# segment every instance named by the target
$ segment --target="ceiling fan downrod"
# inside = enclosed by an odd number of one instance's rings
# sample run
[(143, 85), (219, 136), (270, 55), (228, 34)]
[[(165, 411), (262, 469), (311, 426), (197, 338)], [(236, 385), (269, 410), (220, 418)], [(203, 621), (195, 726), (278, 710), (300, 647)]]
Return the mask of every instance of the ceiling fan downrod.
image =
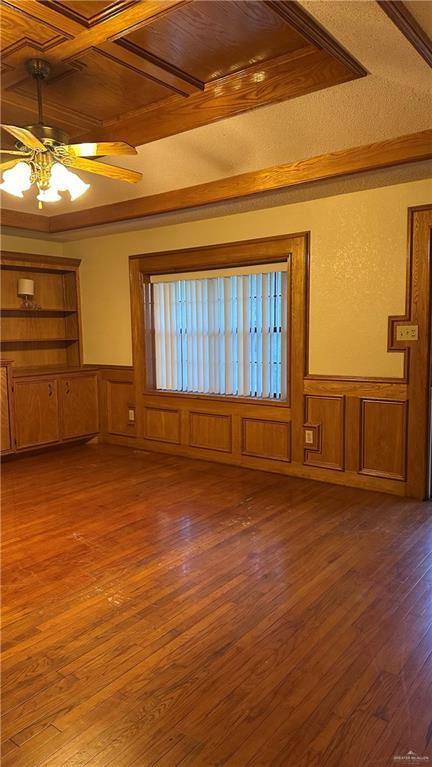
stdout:
[(42, 126), (44, 122), (43, 115), (43, 107), (42, 84), (48, 77), (51, 71), (51, 67), (48, 61), (43, 59), (33, 58), (28, 60), (26, 64), (28, 70), (32, 77), (36, 82), (37, 89), (38, 111), (38, 123)]

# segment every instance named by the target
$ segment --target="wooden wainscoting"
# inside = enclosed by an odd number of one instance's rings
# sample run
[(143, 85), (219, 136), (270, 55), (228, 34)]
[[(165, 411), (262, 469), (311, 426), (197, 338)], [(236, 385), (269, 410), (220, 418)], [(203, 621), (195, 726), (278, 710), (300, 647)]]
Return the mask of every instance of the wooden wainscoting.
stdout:
[(100, 433), (101, 441), (111, 442), (114, 437), (134, 439), (136, 434), (135, 417), (135, 392), (132, 366), (99, 366)]
[[(430, 274), (430, 241), (432, 222), (432, 208), (409, 210), (409, 254), (405, 321), (418, 326), (418, 340), (398, 342), (397, 350), (406, 352), (405, 375), (399, 380), (321, 378), (307, 374), (308, 264), (309, 235), (303, 234), (131, 258), (132, 322), (135, 376), (132, 388), (132, 370), (107, 369), (101, 373), (102, 401), (107, 410), (102, 417), (103, 438), (107, 441), (133, 445), (139, 448), (234, 464), (291, 475), (422, 498), (426, 496), (426, 475), (429, 368)], [(151, 273), (171, 272), (249, 263), (263, 263), (270, 260), (287, 261), (290, 282), (290, 337), (288, 361), (288, 394), (285, 402), (258, 401), (244, 398), (169, 393), (157, 391), (149, 386), (151, 371), (145, 369), (151, 354), (149, 334), (145, 332), (144, 291)], [(136, 426), (125, 422), (128, 405), (136, 406)], [(393, 343), (393, 323), (389, 322), (389, 349)], [(306, 428), (312, 432), (312, 442), (306, 443)]]
[(137, 441), (138, 446), (167, 453), (173, 452), (188, 456), (274, 471), (283, 471), (283, 465), (291, 460), (291, 408), (285, 405), (274, 406), (256, 402), (227, 400), (223, 397), (212, 397), (165, 393), (147, 393), (143, 398), (143, 434)]

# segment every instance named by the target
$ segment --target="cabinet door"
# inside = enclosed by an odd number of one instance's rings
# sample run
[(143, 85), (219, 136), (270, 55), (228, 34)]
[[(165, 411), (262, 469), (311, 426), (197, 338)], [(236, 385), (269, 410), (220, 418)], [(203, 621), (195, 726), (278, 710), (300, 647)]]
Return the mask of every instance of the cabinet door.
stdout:
[(82, 375), (60, 380), (62, 427), (62, 438), (66, 439), (98, 433), (98, 392), (96, 375)]
[(1, 451), (4, 452), (11, 450), (12, 446), (11, 440), (10, 425), (9, 400), (8, 377), (7, 368), (4, 366), (0, 366), (1, 386)]
[(15, 425), (16, 433), (16, 443), (17, 449), (55, 442), (59, 441), (59, 423), (58, 410), (57, 383), (55, 379), (43, 379), (39, 380), (27, 381), (22, 380), (14, 382)]

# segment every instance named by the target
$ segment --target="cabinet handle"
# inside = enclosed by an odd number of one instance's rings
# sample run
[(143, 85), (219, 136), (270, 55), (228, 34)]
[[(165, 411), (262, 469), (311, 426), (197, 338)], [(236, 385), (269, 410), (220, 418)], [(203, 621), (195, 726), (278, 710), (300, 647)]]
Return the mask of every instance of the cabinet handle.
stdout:
[(53, 394), (53, 388), (51, 383), (49, 383), (48, 386), (49, 397), (51, 397)]
[(70, 392), (70, 384), (67, 380), (65, 384), (66, 388), (66, 394), (68, 395)]

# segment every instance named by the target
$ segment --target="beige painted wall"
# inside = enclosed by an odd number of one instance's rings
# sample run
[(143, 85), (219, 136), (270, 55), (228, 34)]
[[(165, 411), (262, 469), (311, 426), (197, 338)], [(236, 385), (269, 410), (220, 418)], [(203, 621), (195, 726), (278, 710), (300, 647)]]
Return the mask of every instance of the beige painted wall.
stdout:
[(54, 256), (63, 256), (63, 252), (64, 244), (52, 239), (44, 239), (2, 234), (1, 239), (1, 246), (3, 250), (24, 253), (30, 253)]
[(218, 218), (81, 240), (64, 244), (64, 255), (82, 258), (81, 279), (85, 363), (132, 364), (131, 343), (128, 256), (134, 254), (306, 231), (311, 231), (310, 372), (326, 375), (367, 376), (402, 376), (402, 359), (400, 354), (387, 352), (387, 315), (404, 313), (407, 227), (407, 207), (430, 203), (432, 188), (429, 181), (416, 181), (403, 184)]

